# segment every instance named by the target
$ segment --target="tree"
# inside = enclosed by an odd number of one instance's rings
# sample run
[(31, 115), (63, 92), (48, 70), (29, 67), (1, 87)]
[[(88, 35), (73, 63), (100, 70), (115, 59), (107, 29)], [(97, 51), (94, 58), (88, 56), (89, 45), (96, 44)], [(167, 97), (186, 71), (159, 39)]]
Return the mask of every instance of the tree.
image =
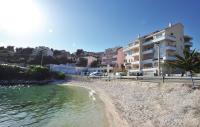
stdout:
[(90, 66), (93, 68), (99, 67), (98, 66), (99, 64), (97, 60), (93, 61), (92, 61)]
[(124, 64), (121, 64), (121, 68), (122, 72), (125, 72), (125, 68)]
[(166, 62), (162, 63), (160, 64), (162, 65), (160, 65), (162, 69), (162, 73), (163, 75), (167, 74), (171, 74), (174, 73), (176, 68), (173, 66), (172, 66)]
[(76, 65), (76, 66), (81, 67), (86, 67), (87, 66), (87, 62), (88, 62), (86, 58), (79, 58), (79, 60)]
[(195, 48), (191, 53), (189, 49), (185, 48), (183, 52), (184, 56), (183, 57), (179, 55), (176, 55), (177, 60), (174, 62), (169, 62), (169, 63), (172, 67), (176, 67), (182, 69), (186, 72), (190, 72), (190, 74), (192, 82), (192, 88), (196, 88), (195, 87), (193, 79), (193, 73), (195, 73), (199, 72), (200, 68), (200, 59), (198, 57), (198, 52), (196, 52)]
[(77, 57), (80, 57), (84, 55), (84, 50), (82, 49), (77, 49), (76, 54)]

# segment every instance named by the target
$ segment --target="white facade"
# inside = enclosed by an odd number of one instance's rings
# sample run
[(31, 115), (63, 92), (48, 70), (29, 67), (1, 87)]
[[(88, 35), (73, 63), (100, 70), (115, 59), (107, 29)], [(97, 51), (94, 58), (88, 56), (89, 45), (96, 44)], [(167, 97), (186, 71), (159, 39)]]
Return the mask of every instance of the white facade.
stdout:
[(38, 46), (40, 47), (36, 47), (33, 51), (32, 55), (36, 56), (37, 55), (40, 53), (42, 53), (43, 56), (53, 56), (53, 52), (50, 48), (42, 46)]
[[(183, 50), (185, 47), (189, 48), (193, 45), (192, 44), (191, 40), (193, 39), (189, 36), (184, 35), (184, 26), (180, 23), (176, 24), (168, 27), (159, 31), (154, 32), (150, 34), (140, 37), (133, 42), (129, 44), (125, 49), (124, 47), (125, 59), (125, 65), (126, 69), (130, 72), (143, 72), (143, 74), (149, 73), (153, 74), (158, 73), (159, 69), (158, 64), (158, 54), (160, 54), (160, 63), (162, 63), (166, 61), (172, 61), (176, 60), (175, 54), (183, 55)], [(157, 53), (159, 49), (160, 53)]]

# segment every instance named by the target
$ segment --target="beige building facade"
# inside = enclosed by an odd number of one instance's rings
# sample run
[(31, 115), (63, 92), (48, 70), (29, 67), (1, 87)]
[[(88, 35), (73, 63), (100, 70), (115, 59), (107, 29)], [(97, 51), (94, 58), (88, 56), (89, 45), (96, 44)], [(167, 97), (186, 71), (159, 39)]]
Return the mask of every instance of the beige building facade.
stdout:
[(128, 44), (128, 46), (123, 49), (123, 51), (125, 55), (125, 60), (124, 64), (126, 69), (131, 73), (131, 72), (136, 73), (141, 73), (145, 75), (161, 75), (162, 71), (161, 64), (167, 61), (172, 61), (176, 60), (176, 59), (175, 55), (178, 54), (182, 56), (183, 54), (183, 50), (185, 47), (190, 48), (192, 47), (192, 37), (189, 36), (184, 34), (184, 28), (183, 24), (179, 23), (173, 25), (171, 24), (166, 28), (162, 29), (141, 37), (139, 35), (138, 37), (135, 41)]

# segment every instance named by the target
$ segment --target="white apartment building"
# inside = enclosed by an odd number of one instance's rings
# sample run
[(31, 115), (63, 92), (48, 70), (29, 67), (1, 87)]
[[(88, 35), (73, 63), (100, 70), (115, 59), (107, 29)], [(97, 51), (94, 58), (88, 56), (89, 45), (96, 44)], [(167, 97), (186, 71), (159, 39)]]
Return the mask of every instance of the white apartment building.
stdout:
[(40, 47), (36, 47), (33, 51), (32, 55), (35, 56), (42, 52), (42, 55), (45, 56), (53, 56), (53, 52), (50, 48), (42, 46), (38, 46)]
[(188, 36), (189, 35), (184, 35), (184, 26), (180, 23), (178, 23), (173, 25), (169, 24), (170, 25), (166, 28), (162, 29), (141, 37), (139, 36), (135, 41), (128, 44), (128, 46), (123, 49), (125, 56), (125, 62), (124, 64), (128, 72), (132, 72), (135, 73), (139, 72), (144, 74), (153, 75), (157, 74), (158, 75), (162, 73), (162, 69), (159, 65), (164, 62), (167, 61), (172, 61), (176, 60), (175, 54), (183, 55), (183, 50), (186, 46), (188, 48), (192, 47), (192, 37)]

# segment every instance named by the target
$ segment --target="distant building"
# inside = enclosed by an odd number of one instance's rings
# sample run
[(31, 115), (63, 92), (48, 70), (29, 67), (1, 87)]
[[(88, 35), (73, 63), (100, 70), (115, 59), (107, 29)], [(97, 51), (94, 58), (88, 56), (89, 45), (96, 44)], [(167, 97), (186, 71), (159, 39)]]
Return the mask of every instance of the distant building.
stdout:
[(119, 69), (121, 69), (122, 64), (123, 66), (124, 61), (124, 57), (123, 48), (121, 47), (117, 47), (113, 48), (110, 48), (105, 50), (104, 55), (103, 55), (101, 64), (104, 66), (109, 66)]
[(53, 56), (53, 52), (50, 48), (42, 46), (38, 46), (40, 47), (36, 47), (33, 51), (32, 55), (35, 56), (40, 54), (41, 52), (43, 56)]
[[(180, 23), (178, 23), (173, 25), (169, 24), (170, 25), (166, 28), (162, 29), (141, 37), (139, 35), (138, 38), (133, 42), (129, 43), (127, 47), (124, 48), (125, 58), (125, 62), (124, 64), (126, 68), (129, 72), (141, 72), (144, 74), (152, 74), (150, 75), (158, 74), (158, 72), (162, 72), (162, 68), (159, 69), (158, 62), (160, 59), (160, 63), (164, 63), (166, 61), (175, 61), (176, 59), (175, 54), (179, 54), (179, 55), (183, 56), (183, 49), (192, 47), (192, 37), (188, 36), (189, 35), (184, 35), (184, 26)], [(159, 60), (158, 57), (158, 51), (160, 51), (160, 55)]]
[(85, 56), (87, 57), (83, 57), (87, 59), (87, 66), (90, 67), (92, 63), (92, 62), (97, 61), (97, 58), (93, 56)]

